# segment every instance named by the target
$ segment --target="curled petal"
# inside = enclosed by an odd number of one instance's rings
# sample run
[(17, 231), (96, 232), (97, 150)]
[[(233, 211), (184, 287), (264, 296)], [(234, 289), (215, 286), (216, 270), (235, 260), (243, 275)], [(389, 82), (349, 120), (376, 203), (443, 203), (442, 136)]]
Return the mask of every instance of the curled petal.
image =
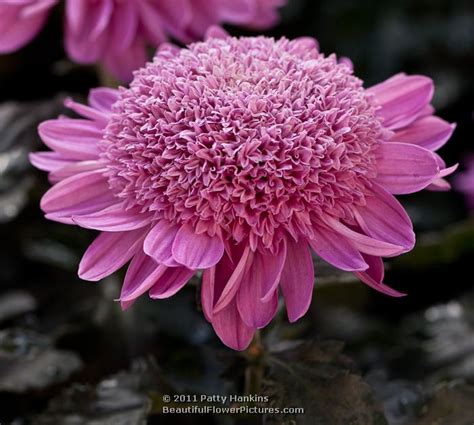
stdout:
[(372, 288), (380, 292), (393, 297), (402, 297), (406, 295), (406, 294), (397, 291), (389, 287), (383, 283), (384, 273), (384, 267), (383, 262), (381, 258), (376, 256), (364, 255), (364, 259), (369, 265), (369, 269), (363, 272), (355, 272), (354, 274), (366, 284)]

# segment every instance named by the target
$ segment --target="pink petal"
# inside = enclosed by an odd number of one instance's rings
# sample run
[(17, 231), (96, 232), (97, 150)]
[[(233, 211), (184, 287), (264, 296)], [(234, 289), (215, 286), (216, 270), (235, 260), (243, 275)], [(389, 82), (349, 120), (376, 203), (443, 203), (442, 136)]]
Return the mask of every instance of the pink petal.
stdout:
[(32, 165), (41, 170), (49, 172), (55, 170), (57, 170), (67, 165), (74, 164), (72, 160), (65, 159), (62, 155), (56, 152), (36, 152), (29, 154), (29, 159)]
[(192, 19), (187, 26), (186, 31), (188, 38), (194, 39), (202, 37), (209, 26), (220, 21), (219, 15), (220, 13), (220, 9), (218, 1), (214, 0), (194, 0), (192, 3)]
[(434, 89), (432, 80), (428, 77), (415, 75), (409, 76), (403, 74), (399, 74), (386, 81), (370, 88), (367, 91), (374, 94), (376, 101), (381, 107), (377, 114), (384, 119), (384, 126), (391, 129), (397, 129), (409, 124), (418, 117), (420, 113), (430, 102), (432, 98)]
[(167, 269), (150, 290), (149, 294), (152, 299), (164, 299), (170, 297), (182, 289), (195, 273), (196, 272), (185, 267), (173, 267)]
[(74, 175), (60, 182), (47, 191), (41, 201), (41, 209), (51, 217), (71, 217), (76, 214), (85, 214), (98, 211), (117, 202), (117, 200), (110, 190), (106, 179), (103, 175), (103, 170), (97, 170)]
[(161, 0), (153, 5), (162, 18), (163, 24), (167, 31), (179, 38), (179, 34), (192, 22), (193, 16), (192, 10), (193, 6), (189, 0)]
[(440, 171), (438, 175), (438, 177), (443, 178), (448, 176), (455, 172), (458, 169), (459, 165), (460, 164), (456, 164), (450, 167), (444, 168), (443, 167)]
[(104, 164), (97, 161), (91, 161), (81, 161), (70, 163), (50, 172), (49, 177), (51, 181), (55, 183), (80, 173), (102, 169), (103, 171)]
[(387, 295), (394, 297), (401, 297), (407, 295), (393, 289), (382, 283), (384, 276), (384, 267), (382, 259), (379, 257), (367, 255), (364, 255), (364, 259), (369, 265), (369, 269), (364, 272), (355, 272), (354, 274), (365, 283), (369, 286), (378, 291)]
[(152, 215), (148, 213), (142, 213), (137, 207), (129, 210), (125, 210), (122, 204), (116, 204), (91, 214), (83, 214), (72, 217), (74, 222), (81, 227), (103, 231), (112, 232), (121, 232), (139, 229), (150, 224), (152, 217)]
[(294, 322), (305, 315), (310, 306), (313, 293), (314, 283), (314, 275), (313, 262), (310, 250), (306, 241), (296, 242), (289, 238), (287, 239), (287, 255), (284, 267), (282, 272), (280, 285), (284, 298), (289, 321)]
[[(229, 281), (236, 268), (234, 263), (227, 253), (225, 252), (222, 259), (213, 267), (204, 270), (203, 272), (201, 290), (201, 302), (204, 314), (207, 320), (211, 323), (214, 312), (214, 307), (217, 300), (218, 300)], [(226, 305), (232, 300), (234, 295), (232, 297)]]
[(133, 301), (153, 287), (158, 280), (166, 271), (167, 267), (156, 263), (153, 259), (145, 254), (140, 250), (133, 258), (127, 271), (121, 292), (120, 299), (121, 302)]
[(381, 143), (377, 149), (376, 156), (378, 175), (374, 180), (391, 193), (396, 194), (406, 194), (420, 191), (430, 184), (436, 177), (439, 171), (438, 165), (435, 157), (432, 152), (424, 148), (415, 145), (391, 142), (386, 143)]
[(256, 1), (228, 0), (220, 0), (220, 20), (225, 21), (231, 22), (235, 24), (246, 24), (250, 22), (256, 13)]
[(97, 127), (104, 128), (107, 124), (109, 119), (108, 115), (89, 106), (78, 103), (74, 101), (70, 98), (65, 98), (64, 105), (71, 110), (84, 117), (90, 120), (96, 121)]
[(449, 191), (451, 188), (451, 184), (446, 180), (442, 178), (441, 178), (434, 180), (426, 189), (430, 191), (435, 191), (440, 192)]
[(111, 113), (112, 106), (119, 98), (120, 94), (119, 90), (114, 89), (110, 88), (101, 87), (90, 90), (88, 100), (88, 102), (93, 108), (105, 113)]
[(50, 8), (58, 3), (58, 0), (37, 0), (33, 2), (29, 1), (15, 0), (3, 0), (7, 3), (12, 3), (12, 4), (16, 3), (19, 4), (23, 3), (27, 5), (22, 11), (20, 15), (22, 17), (30, 17), (40, 13), (44, 13), (44, 12), (49, 10)]
[(142, 29), (147, 39), (149, 39), (154, 45), (158, 45), (162, 42), (166, 40), (166, 36), (163, 29), (163, 18), (156, 6), (151, 2), (137, 2), (137, 6), (139, 11), (139, 17)]
[(358, 249), (356, 249), (354, 245), (344, 236), (323, 226), (314, 227), (314, 239), (308, 241), (311, 247), (319, 256), (330, 264), (342, 270), (349, 271), (360, 270), (364, 270), (368, 267)]
[[(262, 285), (261, 287), (262, 293), (261, 299), (263, 303), (270, 300), (278, 286), (283, 268), (285, 264), (287, 251), (286, 248), (286, 240), (282, 240), (276, 253), (265, 255), (259, 252), (255, 252), (253, 260), (250, 267), (249, 276), (251, 279), (255, 278), (261, 281)], [(251, 270), (254, 268), (255, 270), (255, 276)]]
[(254, 334), (254, 329), (246, 325), (239, 314), (235, 299), (222, 310), (214, 315), (212, 319), (212, 324), (216, 333), (224, 344), (233, 349), (240, 351), (244, 350), (249, 346)]
[(347, 57), (340, 57), (338, 61), (339, 64), (343, 64), (347, 66), (350, 70), (352, 70), (354, 69), (354, 65), (351, 59)]
[(179, 230), (175, 238), (172, 248), (172, 252), (174, 260), (183, 265), (191, 269), (204, 269), (214, 265), (222, 258), (224, 251), (224, 244), (219, 236), (212, 237), (204, 233), (200, 234), (196, 234), (190, 225), (184, 223)]
[(373, 196), (366, 196), (366, 206), (357, 207), (357, 217), (359, 224), (367, 235), (372, 237), (395, 245), (404, 247), (404, 251), (409, 251), (414, 247), (415, 241), (415, 236), (410, 218), (400, 203), (388, 192), (374, 184), (372, 188)]
[(75, 32), (79, 31), (84, 24), (84, 22), (87, 16), (87, 10), (88, 0), (78, 0), (74, 1), (68, 0), (66, 3), (66, 17), (68, 26), (71, 30)]
[(278, 295), (277, 288), (285, 261), (286, 255), (286, 244), (282, 243), (277, 255), (270, 254), (263, 254), (257, 250), (254, 254), (253, 260), (249, 265), (240, 285), (237, 294), (237, 305), (240, 315), (245, 323), (249, 326), (255, 329), (265, 327), (273, 318), (276, 313), (278, 306)]
[(205, 34), (204, 39), (207, 40), (212, 38), (221, 39), (225, 39), (229, 37), (230, 37), (230, 35), (226, 30), (219, 26), (213, 25), (208, 28)]
[(174, 57), (179, 53), (181, 49), (177, 46), (171, 43), (167, 42), (164, 42), (159, 45), (155, 55), (159, 55), (162, 57), (170, 57), (170, 58)]
[(172, 224), (166, 220), (163, 219), (156, 223), (149, 232), (144, 242), (144, 252), (153, 258), (156, 262), (172, 267), (180, 265), (173, 259), (172, 252), (172, 246), (179, 228), (179, 226)]
[(102, 130), (93, 122), (88, 120), (63, 118), (65, 119), (48, 120), (40, 124), (38, 128), (40, 136), (43, 141), (49, 148), (62, 154), (66, 159), (87, 160), (93, 160), (98, 158), (100, 152), (98, 144), (102, 137)]
[[(216, 293), (214, 312), (217, 313), (226, 307), (234, 297), (246, 272), (248, 266), (253, 259), (253, 251), (251, 251), (250, 246), (246, 245), (243, 250), (237, 262), (233, 257), (229, 264), (236, 264), (235, 267), (221, 261), (217, 264), (215, 272), (215, 284), (218, 288), (222, 288), (220, 293)], [(229, 268), (231, 271), (230, 275), (228, 272)]]
[(370, 255), (383, 256), (393, 256), (404, 252), (404, 248), (387, 242), (381, 241), (376, 239), (352, 230), (337, 220), (331, 217), (324, 217), (326, 224), (332, 228), (332, 229), (348, 239), (351, 244), (357, 249), (362, 252)]
[(435, 116), (427, 116), (417, 120), (407, 127), (397, 130), (390, 141), (404, 143), (414, 144), (433, 151), (437, 150), (445, 144), (451, 136), (456, 126), (455, 124), (451, 124)]
[(108, 47), (107, 45), (108, 39), (106, 30), (112, 16), (113, 4), (112, 0), (103, 0), (91, 3), (89, 0), (67, 0), (66, 5), (65, 40), (66, 50), (68, 54), (74, 61), (84, 64), (89, 64), (95, 62), (100, 59)]
[(90, 281), (98, 281), (113, 273), (121, 267), (131, 259), (141, 247), (145, 233), (143, 229), (127, 232), (118, 232), (112, 233), (104, 232), (99, 235), (89, 247), (85, 253), (79, 265), (79, 278)]
[(138, 15), (136, 6), (131, 2), (116, 2), (114, 6), (114, 12), (111, 19), (109, 31), (109, 49), (117, 54), (119, 54), (130, 47), (136, 37), (138, 24)]
[(320, 51), (319, 50), (319, 44), (317, 40), (315, 38), (311, 37), (303, 36), (304, 37), (299, 37), (294, 39), (290, 42), (292, 46), (292, 50), (295, 49), (295, 51), (301, 54), (305, 54), (309, 51), (313, 50), (316, 52)]
[[(4, 54), (14, 52), (28, 43), (37, 35), (43, 26), (48, 15), (48, 10), (39, 10), (34, 13), (23, 14), (24, 6), (11, 4), (0, 4), (0, 53)], [(49, 2), (47, 4), (49, 8), (55, 3)]]
[[(246, 22), (245, 25), (250, 28), (260, 30), (269, 28), (273, 26), (278, 22), (279, 18), (279, 14), (277, 8), (282, 6), (286, 3), (285, 0), (262, 0), (256, 2), (256, 10), (255, 14), (253, 18), (250, 22)], [(229, 22), (233, 22), (230, 19)]]

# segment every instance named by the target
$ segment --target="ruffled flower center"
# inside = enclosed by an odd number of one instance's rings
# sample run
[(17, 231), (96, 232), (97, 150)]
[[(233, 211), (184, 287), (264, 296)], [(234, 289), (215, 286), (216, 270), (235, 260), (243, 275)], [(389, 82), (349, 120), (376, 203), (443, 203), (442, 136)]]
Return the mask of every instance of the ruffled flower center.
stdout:
[(353, 206), (363, 205), (370, 180), (376, 176), (374, 149), (383, 137), (383, 128), (375, 114), (376, 106), (348, 65), (338, 62), (334, 55), (325, 57), (302, 40), (259, 38), (242, 38), (212, 39), (175, 52), (165, 51), (157, 55), (152, 63), (137, 72), (129, 89), (122, 89), (101, 144), (101, 159), (106, 165), (110, 187), (124, 202), (126, 208), (138, 207), (175, 223), (191, 223), (198, 232), (219, 233), (236, 241), (248, 238), (252, 247), (273, 248), (287, 232), (296, 237), (311, 234), (312, 225), (324, 214), (353, 222)]

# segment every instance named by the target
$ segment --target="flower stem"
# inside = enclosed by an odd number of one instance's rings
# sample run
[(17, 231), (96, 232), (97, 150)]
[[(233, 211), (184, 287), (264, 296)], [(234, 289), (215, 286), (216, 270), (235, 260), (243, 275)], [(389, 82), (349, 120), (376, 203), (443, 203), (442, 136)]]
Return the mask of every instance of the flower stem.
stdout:
[(245, 394), (259, 394), (264, 374), (264, 357), (265, 351), (261, 339), (261, 335), (258, 329), (251, 344), (248, 348), (245, 353), (248, 363), (245, 373), (245, 386), (244, 390)]

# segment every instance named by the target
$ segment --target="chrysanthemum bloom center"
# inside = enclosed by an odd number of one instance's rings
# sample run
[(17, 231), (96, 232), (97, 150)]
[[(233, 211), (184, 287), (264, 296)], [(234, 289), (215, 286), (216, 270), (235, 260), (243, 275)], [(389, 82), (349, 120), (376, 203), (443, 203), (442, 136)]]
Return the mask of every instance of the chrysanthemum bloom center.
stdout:
[(226, 38), (193, 44), (188, 49), (158, 54), (154, 61), (136, 73), (130, 88), (122, 91), (106, 130), (102, 146), (102, 160), (107, 164), (109, 184), (116, 195), (124, 200), (127, 208), (137, 207), (175, 223), (190, 223), (198, 233), (219, 234), (238, 242), (248, 238), (253, 249), (274, 249), (287, 232), (293, 236), (310, 235), (313, 224), (323, 213), (351, 222), (353, 207), (365, 203), (365, 194), (376, 174), (375, 150), (384, 133), (371, 98), (346, 64), (338, 63), (335, 56), (326, 57), (307, 46), (308, 40), (276, 40), (265, 38)]

